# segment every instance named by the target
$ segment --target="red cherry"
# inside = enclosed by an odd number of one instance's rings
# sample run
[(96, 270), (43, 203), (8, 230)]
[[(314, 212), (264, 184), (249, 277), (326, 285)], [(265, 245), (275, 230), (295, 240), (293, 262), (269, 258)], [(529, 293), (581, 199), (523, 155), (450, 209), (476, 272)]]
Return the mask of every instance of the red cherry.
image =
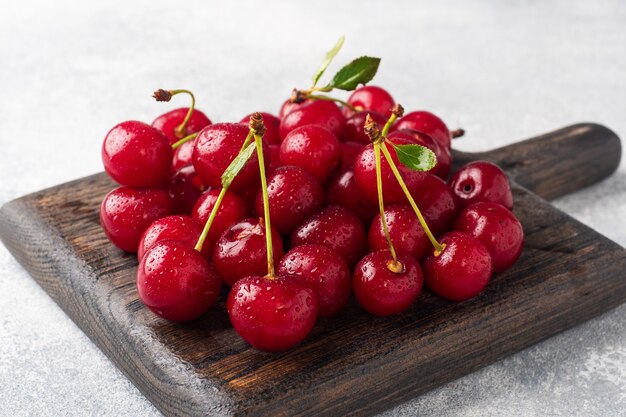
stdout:
[[(213, 251), (212, 260), (215, 266), (222, 276), (224, 281), (227, 285), (232, 286), (241, 278), (254, 275), (263, 275), (267, 273), (268, 266), (267, 262), (266, 243), (264, 220), (260, 218), (248, 218), (237, 223), (223, 233), (216, 243)], [(274, 262), (278, 263), (284, 253), (282, 241), (277, 231), (272, 226), (272, 241)]]
[[(145, 253), (158, 243), (167, 240), (174, 240), (182, 243), (191, 248), (194, 248), (202, 232), (202, 225), (188, 216), (182, 215), (174, 215), (161, 218), (153, 222), (144, 232), (140, 240), (137, 253), (138, 261), (144, 257)], [(208, 246), (205, 246), (202, 251), (207, 259), (210, 255), (210, 250), (206, 250)]]
[(482, 243), (490, 253), (494, 272), (501, 272), (511, 267), (517, 260), (521, 254), (523, 246), (524, 236), (522, 225), (512, 212), (499, 204), (488, 202), (478, 202), (466, 208), (460, 213), (455, 222), (454, 229), (471, 235)]
[(438, 116), (426, 111), (415, 111), (407, 114), (400, 118), (393, 127), (392, 130), (411, 129), (419, 131), (431, 136), (436, 141), (444, 148), (450, 149), (451, 145), (451, 135), (445, 123)]
[(377, 316), (386, 316), (399, 313), (408, 308), (417, 298), (421, 291), (423, 283), (423, 275), (419, 265), (412, 257), (400, 255), (398, 259), (404, 268), (399, 272), (392, 272), (390, 265), (393, 261), (389, 250), (380, 250), (366, 255), (358, 264), (355, 269), (353, 279), (353, 286), (356, 299), (363, 308), (370, 313)]
[(277, 168), (283, 165), (280, 161), (280, 145), (274, 145), (270, 144), (269, 147), (270, 158), (269, 169), (270, 170), (273, 168)]
[(292, 247), (307, 244), (318, 244), (323, 245), (329, 248), (334, 252), (343, 257), (349, 265), (354, 265), (365, 250), (366, 236), (364, 228), (358, 217), (349, 210), (345, 208), (337, 206), (328, 206), (309, 218), (292, 233), (290, 242)]
[(486, 201), (501, 204), (510, 210), (513, 205), (512, 195), (508, 179), (505, 173), (496, 165), (487, 161), (474, 161), (464, 166), (454, 173), (449, 182), (451, 188), (459, 199), (462, 206), (465, 207), (477, 202)]
[(330, 183), (326, 192), (326, 199), (328, 204), (341, 206), (350, 210), (358, 216), (365, 225), (369, 225), (378, 211), (378, 207), (365, 197), (356, 183), (354, 176), (354, 172), (350, 169), (335, 177)]
[(409, 189), (415, 202), (425, 218), (429, 227), (437, 234), (449, 230), (459, 209), (457, 199), (452, 190), (441, 178), (430, 174), (426, 174), (421, 182), (417, 187), (413, 187)]
[[(270, 218), (274, 227), (283, 235), (288, 235), (305, 220), (315, 213), (322, 207), (324, 200), (324, 194), (322, 188), (313, 176), (301, 168), (293, 166), (285, 166), (276, 169), (267, 179), (267, 189), (269, 201)], [(255, 203), (256, 215), (264, 217), (263, 196), (260, 189), (256, 195)]]
[(354, 164), (358, 155), (363, 149), (364, 145), (360, 143), (347, 141), (349, 142), (341, 142), (341, 147), (342, 155), (340, 168), (338, 172), (342, 173), (348, 170), (352, 170)]
[(440, 296), (455, 301), (462, 301), (472, 298), (480, 293), (486, 286), (491, 278), (492, 270), (492, 262), (488, 251), (479, 240), (465, 233), (453, 231), (445, 234), (439, 242), (446, 245), (443, 251), (437, 257), (432, 249), (425, 258), (422, 265), (426, 282), (430, 289)]
[[(236, 194), (227, 190), (220, 206), (217, 212), (208, 234), (208, 241), (204, 244), (211, 246), (218, 239), (223, 232), (237, 222), (251, 215), (250, 209), (246, 202)], [(200, 223), (204, 227), (222, 189), (211, 189), (203, 194), (198, 200), (192, 210), (191, 217)]]
[[(395, 204), (385, 207), (385, 215), (391, 240), (397, 252), (412, 256), (419, 261), (426, 254), (431, 246), (430, 242), (414, 211), (410, 205), (406, 204)], [(371, 224), (368, 235), (369, 248), (373, 251), (388, 249), (388, 244), (385, 236), (380, 214), (377, 214)]]
[(291, 112), (304, 106), (310, 103), (312, 101), (307, 99), (299, 103), (292, 102), (289, 98), (281, 105), (281, 107), (279, 111), (278, 118), (281, 119)]
[(180, 214), (189, 214), (202, 194), (208, 187), (195, 171), (193, 165), (189, 165), (182, 168), (175, 173), (170, 181), (169, 185), (168, 192), (174, 204), (174, 212)]
[[(264, 112), (260, 112), (266, 129), (265, 135), (263, 137), (264, 141), (271, 145), (280, 145), (281, 141), (280, 139), (279, 132), (280, 119), (272, 114)], [(248, 126), (252, 114), (248, 114), (240, 120), (240, 123), (244, 124)]]
[(100, 214), (100, 221), (106, 235), (112, 243), (124, 251), (133, 253), (137, 252), (140, 239), (143, 233), (153, 221), (171, 214), (173, 209), (172, 202), (167, 193), (160, 189), (137, 188), (122, 186), (113, 190), (106, 195), (101, 205)]
[[(376, 176), (376, 163), (373, 145), (371, 144), (365, 146), (357, 158), (354, 164), (354, 171), (356, 183), (365, 196), (373, 203), (378, 205), (378, 196)], [(383, 153), (381, 153), (381, 174), (383, 193), (385, 203), (396, 203), (407, 202), (406, 197), (395, 177)], [(392, 146), (388, 145), (387, 147), (401, 175), (409, 189), (416, 188), (427, 174), (409, 169), (399, 162), (395, 151)], [(395, 138), (394, 143), (398, 145), (409, 144), (413, 144), (413, 141), (402, 138)]]
[(283, 165), (293, 165), (301, 167), (315, 177), (320, 183), (324, 183), (328, 180), (333, 169), (339, 164), (341, 157), (341, 150), (339, 142), (335, 136), (329, 130), (317, 125), (303, 126), (291, 131), (284, 139), (281, 145), (280, 152), (280, 160)]
[[(395, 104), (395, 102), (391, 95), (384, 89), (380, 87), (368, 85), (359, 88), (354, 91), (348, 99), (348, 103), (354, 107), (379, 113), (388, 117), (391, 115), (390, 110)], [(344, 111), (345, 116), (349, 116), (353, 112), (345, 106)]]
[(208, 125), (211, 125), (211, 122), (207, 116), (202, 112), (196, 109), (194, 109), (182, 135), (178, 135), (175, 133), (175, 129), (182, 124), (188, 112), (189, 108), (179, 108), (163, 114), (158, 117), (152, 122), (152, 126), (164, 134), (169, 140), (170, 144), (173, 144), (184, 137), (194, 133), (198, 132)]
[[(196, 139), (196, 144), (193, 155), (193, 164), (198, 174), (207, 184), (213, 187), (221, 187), (221, 177), (224, 171), (238, 154), (249, 132), (249, 128), (240, 123), (218, 123), (209, 126), (202, 130)], [(254, 152), (250, 159), (231, 184), (231, 189), (236, 190), (259, 184), (259, 169), (257, 156)], [(269, 162), (269, 151), (264, 141), (264, 159)]]
[(414, 130), (402, 129), (391, 133), (387, 136), (391, 141), (395, 143), (396, 138), (401, 137), (407, 140), (412, 140), (417, 144), (427, 147), (434, 152), (437, 159), (437, 165), (429, 172), (433, 173), (442, 178), (445, 179), (449, 176), (452, 159), (451, 153), (448, 148), (442, 147), (430, 136), (421, 132)]
[(365, 121), (368, 113), (376, 123), (382, 128), (388, 120), (384, 115), (374, 111), (363, 111), (355, 113), (346, 120), (346, 123), (343, 131), (342, 140), (356, 142), (363, 144), (368, 144), (372, 142), (364, 130)]
[(297, 276), (313, 285), (317, 290), (319, 302), (319, 317), (331, 316), (343, 308), (347, 302), (351, 292), (351, 275), (347, 264), (343, 259), (325, 246), (317, 245), (301, 245), (290, 250), (281, 260), (278, 269), (279, 274), (283, 276)]
[(345, 123), (345, 118), (336, 104), (330, 101), (324, 100), (314, 100), (302, 105), (284, 116), (281, 120), (279, 131), (281, 140), (284, 140), (289, 133), (295, 129), (307, 125), (319, 125), (331, 131), (337, 138), (341, 137)]
[(172, 150), (168, 140), (162, 133), (147, 124), (137, 121), (126, 121), (115, 126), (106, 135), (102, 148), (102, 158), (105, 169), (112, 179), (122, 185), (127, 185), (137, 187), (155, 187), (165, 184), (169, 178), (171, 172), (172, 158)]
[(140, 263), (137, 272), (137, 287), (139, 296), (143, 303), (153, 312), (159, 316), (172, 321), (187, 321), (198, 317), (208, 310), (215, 302), (219, 296), (221, 284), (220, 278), (216, 270), (204, 259), (202, 255), (184, 243), (170, 240), (158, 243), (147, 252)]
[(173, 170), (176, 171), (184, 167), (193, 163), (193, 153), (195, 146), (195, 140), (189, 140), (178, 147), (174, 151), (172, 167)]
[(281, 276), (271, 279), (258, 276), (251, 276), (239, 280), (230, 291), (227, 302), (227, 308), (232, 325), (241, 337), (257, 349), (268, 351), (282, 351), (290, 349), (299, 343), (309, 334), (315, 323), (318, 312), (318, 301), (316, 290), (309, 284), (302, 282), (298, 277)]

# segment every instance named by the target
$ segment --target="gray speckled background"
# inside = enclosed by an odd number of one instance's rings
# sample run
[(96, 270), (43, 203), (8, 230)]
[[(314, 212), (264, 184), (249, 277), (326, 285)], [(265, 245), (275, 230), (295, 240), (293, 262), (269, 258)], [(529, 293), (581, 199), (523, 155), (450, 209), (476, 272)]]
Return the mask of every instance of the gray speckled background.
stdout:
[[(236, 120), (254, 110), (275, 111), (294, 85), (304, 87), (327, 49), (342, 32), (348, 36), (339, 63), (362, 53), (384, 57), (376, 82), (387, 87), (407, 109), (426, 107), (440, 114), (452, 127), (463, 126), (469, 134), (454, 145), (463, 150), (483, 150), (579, 121), (597, 121), (626, 136), (626, 3), (618, 1), (513, 1), (455, 2), (433, 1), (362, 2), (356, 1), (263, 2), (263, 6), (248, 2), (195, 2), (98, 0), (87, 1), (4, 1), (0, 7), (0, 203), (27, 193), (102, 170), (99, 149), (103, 136), (112, 125), (126, 119), (150, 120), (169, 106), (153, 102), (149, 95), (156, 87), (194, 89), (200, 105), (214, 121)], [(626, 415), (626, 308), (626, 304), (607, 314), (384, 413), (388, 416), (601, 416)], [(68, 415), (149, 416), (159, 413), (77, 328), (0, 245), (0, 416)], [(623, 163), (616, 175), (601, 184), (554, 202), (558, 207), (626, 246), (626, 167)]]

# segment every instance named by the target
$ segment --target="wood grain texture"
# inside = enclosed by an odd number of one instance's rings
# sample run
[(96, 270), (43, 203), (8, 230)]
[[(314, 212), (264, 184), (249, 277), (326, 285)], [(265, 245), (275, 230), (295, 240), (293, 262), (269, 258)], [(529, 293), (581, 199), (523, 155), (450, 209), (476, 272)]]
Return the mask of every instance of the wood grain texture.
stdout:
[[(185, 325), (169, 323), (154, 316), (138, 300), (135, 285), (136, 259), (110, 245), (99, 227), (98, 208), (104, 194), (115, 186), (103, 173), (13, 200), (0, 210), (0, 237), (17, 259), (75, 322), (165, 415), (239, 415), (306, 416), (371, 415), (486, 365), (599, 314), (626, 301), (626, 250), (561, 212), (527, 189), (514, 184), (515, 212), (523, 224), (526, 235), (525, 248), (520, 260), (511, 270), (495, 276), (481, 296), (463, 303), (446, 302), (426, 290), (407, 312), (393, 317), (375, 318), (361, 311), (353, 299), (338, 316), (320, 320), (302, 346), (283, 354), (270, 354), (253, 350), (232, 330), (222, 301), (201, 318)], [(458, 160), (491, 159), (506, 168), (514, 180), (548, 199), (592, 184), (616, 170), (621, 149), (619, 139), (605, 127), (588, 124), (579, 125), (483, 154), (456, 154)], [(586, 176), (576, 173), (584, 165)]]

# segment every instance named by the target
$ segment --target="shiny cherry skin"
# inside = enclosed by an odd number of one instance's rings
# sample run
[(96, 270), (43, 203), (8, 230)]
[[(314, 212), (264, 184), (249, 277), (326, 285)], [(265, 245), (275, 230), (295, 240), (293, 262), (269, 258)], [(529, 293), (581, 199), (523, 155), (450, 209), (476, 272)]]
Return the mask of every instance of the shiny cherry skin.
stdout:
[(359, 218), (349, 210), (343, 207), (337, 206), (328, 206), (309, 218), (292, 233), (290, 242), (290, 246), (293, 247), (305, 244), (319, 244), (327, 247), (345, 259), (348, 265), (354, 265), (359, 259), (365, 251), (366, 239), (366, 235), (365, 230)]
[(171, 240), (167, 240), (158, 243), (146, 252), (138, 267), (136, 281), (139, 297), (148, 308), (157, 315), (171, 321), (181, 322), (195, 319), (207, 311), (215, 302), (220, 294), (221, 280), (216, 270), (201, 254), (185, 243)]
[(101, 205), (100, 212), (100, 221), (106, 235), (114, 245), (127, 252), (136, 253), (143, 233), (153, 221), (172, 214), (173, 205), (168, 193), (160, 189), (138, 188), (122, 186), (113, 190), (106, 195)]
[[(305, 220), (318, 211), (324, 203), (324, 193), (322, 187), (311, 174), (301, 168), (294, 166), (284, 166), (276, 169), (267, 177), (267, 190), (269, 201), (270, 218), (273, 226), (283, 235), (288, 235)], [(260, 189), (256, 195), (255, 204), (256, 215), (264, 217), (263, 195)]]
[(478, 202), (464, 209), (457, 218), (454, 225), (454, 230), (470, 234), (484, 245), (490, 253), (494, 272), (501, 272), (511, 267), (517, 260), (521, 254), (524, 240), (524, 233), (522, 225), (512, 212), (500, 204), (488, 202)]
[(347, 302), (351, 292), (351, 274), (345, 260), (325, 246), (317, 245), (302, 245), (293, 248), (283, 256), (278, 267), (278, 273), (282, 276), (297, 276), (313, 285), (317, 291), (319, 302), (319, 317), (327, 317), (333, 315), (343, 308)]
[[(376, 163), (373, 145), (369, 144), (364, 147), (357, 157), (353, 168), (356, 182), (363, 194), (374, 204), (378, 204), (378, 196), (376, 174)], [(406, 197), (398, 183), (384, 155), (381, 150), (381, 174), (384, 202), (388, 204), (406, 202)], [(399, 162), (396, 152), (390, 144), (386, 146), (406, 184), (409, 189), (416, 188), (422, 181), (426, 173), (412, 170), (408, 168)], [(405, 138), (397, 138), (393, 141), (396, 145), (413, 144), (414, 142)]]
[[(160, 242), (167, 240), (174, 240), (182, 243), (193, 249), (197, 242), (202, 231), (202, 225), (188, 216), (182, 215), (174, 215), (161, 218), (155, 221), (144, 231), (139, 244), (137, 254), (138, 259), (140, 262), (146, 252)], [(202, 251), (206, 258), (210, 258), (210, 250), (205, 246)]]
[[(347, 100), (353, 107), (367, 111), (377, 112), (388, 118), (390, 115), (390, 111), (395, 104), (395, 102), (391, 95), (383, 88), (375, 86), (368, 85), (356, 89)], [(345, 116), (350, 116), (353, 112), (345, 106), (344, 111)]]
[[(249, 132), (249, 128), (242, 123), (217, 123), (207, 127), (201, 131), (196, 139), (196, 144), (193, 154), (193, 164), (198, 174), (207, 184), (213, 187), (221, 187), (221, 177), (224, 171), (238, 154)], [(253, 153), (251, 157), (229, 187), (234, 191), (259, 184), (259, 170), (257, 154)], [(269, 160), (269, 150), (264, 141), (264, 158), (267, 164)]]
[(182, 168), (193, 163), (193, 151), (195, 147), (195, 140), (191, 140), (184, 143), (174, 150), (173, 160), (172, 165), (172, 170), (177, 171)]
[(425, 174), (423, 180), (417, 187), (413, 187), (409, 189), (416, 204), (422, 213), (433, 233), (437, 234), (449, 230), (459, 210), (458, 200), (450, 187), (440, 178), (434, 175), (429, 174)]
[(171, 172), (172, 156), (172, 150), (168, 140), (160, 131), (142, 122), (136, 121), (126, 121), (115, 126), (107, 134), (102, 145), (102, 158), (105, 170), (113, 180), (122, 185), (138, 187), (156, 187), (165, 184), (169, 178)]
[(357, 112), (348, 118), (345, 125), (342, 136), (342, 141), (350, 141), (368, 145), (371, 141), (370, 139), (364, 130), (365, 121), (368, 113), (376, 123), (382, 128), (387, 121), (387, 117), (380, 113), (373, 111), (363, 111), (361, 112)]
[(378, 206), (365, 197), (356, 183), (353, 170), (349, 169), (333, 178), (327, 188), (326, 193), (326, 200), (329, 205), (335, 205), (345, 207), (354, 213), (360, 218), (364, 225), (369, 225), (378, 212)]
[(450, 186), (458, 198), (462, 206), (466, 207), (477, 202), (485, 201), (497, 203), (502, 205), (511, 210), (513, 205), (513, 200), (509, 182), (507, 176), (497, 165), (487, 161), (474, 161), (462, 167), (452, 175), (449, 181)]
[(312, 101), (307, 99), (299, 103), (292, 102), (289, 98), (281, 105), (281, 107), (278, 114), (278, 118), (281, 119), (291, 112), (304, 106), (310, 103)]
[[(267, 259), (265, 229), (263, 218), (248, 218), (237, 223), (223, 233), (217, 241), (213, 250), (212, 259), (214, 265), (221, 275), (224, 281), (228, 286), (232, 286), (241, 278), (253, 275), (265, 275), (268, 269)], [(274, 261), (276, 265), (284, 254), (283, 243), (278, 232), (272, 226), (272, 240)]]
[(312, 286), (297, 277), (281, 276), (272, 279), (260, 276), (251, 276), (239, 280), (231, 289), (226, 304), (231, 323), (239, 335), (251, 345), (257, 349), (267, 351), (285, 351), (299, 344), (310, 332), (316, 321), (318, 313), (318, 299), (316, 291)]
[(188, 165), (177, 171), (172, 177), (169, 183), (168, 192), (174, 204), (174, 212), (178, 214), (190, 214), (194, 206), (202, 194), (208, 187), (195, 171), (193, 165)]
[[(411, 206), (407, 204), (394, 204), (385, 207), (385, 215), (391, 240), (397, 252), (406, 254), (411, 256), (419, 261), (425, 256), (431, 246), (430, 242), (414, 212)], [(384, 232), (380, 214), (377, 214), (371, 224), (368, 235), (369, 248), (373, 251), (384, 250), (388, 248), (388, 244)]]
[(348, 170), (352, 170), (355, 162), (358, 155), (363, 149), (364, 145), (360, 143), (348, 141), (346, 142), (341, 142), (341, 146), (342, 156), (340, 166), (339, 173), (342, 173)]
[(339, 164), (341, 159), (341, 150), (340, 143), (332, 132), (322, 126), (314, 125), (306, 125), (293, 130), (285, 137), (281, 145), (280, 152), (280, 160), (282, 165), (292, 165), (301, 167), (312, 175), (323, 185), (329, 179), (332, 172)]
[(271, 144), (268, 146), (269, 150), (270, 158), (269, 169), (270, 171), (275, 168), (282, 166), (282, 164), (280, 161), (280, 145), (273, 145)]
[(444, 180), (448, 178), (450, 171), (452, 159), (450, 149), (440, 146), (431, 136), (415, 130), (403, 129), (392, 132), (388, 137), (393, 143), (394, 138), (401, 137), (408, 139), (413, 139), (415, 143), (426, 147), (433, 151), (437, 159), (437, 165), (433, 168), (432, 172)]
[(423, 276), (422, 271), (417, 261), (410, 256), (400, 255), (398, 259), (403, 267), (402, 272), (392, 272), (389, 266), (393, 260), (389, 250), (379, 250), (366, 255), (355, 268), (353, 279), (353, 286), (355, 297), (363, 309), (376, 316), (387, 316), (399, 313), (407, 309), (417, 298), (421, 292), (423, 284)]
[(427, 255), (422, 264), (426, 283), (431, 290), (441, 297), (455, 301), (463, 301), (474, 297), (484, 290), (492, 275), (492, 261), (488, 250), (479, 240), (468, 234), (456, 231), (452, 231), (442, 236), (439, 242), (446, 245), (443, 251), (436, 255), (433, 248)]
[(284, 140), (290, 132), (300, 127), (307, 125), (319, 125), (331, 131), (336, 138), (340, 138), (345, 125), (345, 118), (339, 108), (334, 102), (323, 100), (314, 100), (302, 105), (284, 116), (281, 120), (279, 131), (280, 139)]
[(442, 148), (451, 149), (451, 136), (448, 128), (444, 122), (437, 116), (427, 111), (416, 111), (406, 114), (396, 122), (391, 130), (412, 129), (422, 132), (432, 137)]
[[(266, 129), (265, 135), (263, 137), (265, 142), (271, 145), (280, 145), (281, 141), (280, 139), (279, 132), (280, 119), (272, 114), (265, 112), (260, 112)], [(253, 114), (248, 114), (239, 121), (243, 124), (246, 126), (250, 125), (249, 124), (250, 118)]]
[[(217, 240), (223, 232), (239, 221), (251, 215), (250, 207), (240, 196), (227, 190), (220, 206), (217, 212), (208, 234), (206, 245), (212, 246)], [(222, 189), (211, 189), (204, 193), (198, 200), (192, 210), (191, 217), (198, 222), (204, 227)]]
[(182, 124), (188, 112), (189, 108), (179, 108), (170, 111), (159, 116), (152, 122), (152, 126), (164, 134), (169, 140), (171, 145), (186, 136), (200, 131), (206, 126), (211, 125), (211, 121), (204, 113), (196, 109), (195, 108), (185, 128), (185, 131), (178, 135), (175, 133), (175, 129)]

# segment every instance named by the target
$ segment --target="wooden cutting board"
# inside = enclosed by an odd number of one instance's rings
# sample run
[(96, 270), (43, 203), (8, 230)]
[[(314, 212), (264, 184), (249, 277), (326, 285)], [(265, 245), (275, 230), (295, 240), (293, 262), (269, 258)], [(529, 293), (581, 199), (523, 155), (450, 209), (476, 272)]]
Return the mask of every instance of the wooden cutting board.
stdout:
[(457, 163), (478, 159), (493, 160), (507, 171), (513, 182), (516, 215), (521, 219), (526, 235), (524, 251), (518, 263), (509, 271), (495, 276), (485, 291), (475, 299), (461, 303), (446, 302), (426, 290), (412, 308), (402, 314), (380, 319), (364, 313), (353, 300), (338, 316), (319, 320), (312, 333), (300, 347), (279, 355), (260, 352), (251, 348), (232, 330), (222, 301), (200, 319), (184, 325), (166, 322), (151, 314), (138, 299), (135, 285), (136, 257), (122, 253), (107, 241), (99, 225), (98, 208), (103, 196), (115, 185), (102, 173), (22, 197), (6, 204), (0, 211), (0, 237), (11, 252), (53, 299), (165, 415), (227, 415), (306, 416), (371, 415), (484, 366), (604, 312), (626, 301), (626, 250), (551, 206), (546, 200), (583, 188), (610, 175), (618, 166), (621, 153), (620, 139), (611, 131), (595, 124), (580, 124), (493, 151), (478, 154), (454, 153)]

